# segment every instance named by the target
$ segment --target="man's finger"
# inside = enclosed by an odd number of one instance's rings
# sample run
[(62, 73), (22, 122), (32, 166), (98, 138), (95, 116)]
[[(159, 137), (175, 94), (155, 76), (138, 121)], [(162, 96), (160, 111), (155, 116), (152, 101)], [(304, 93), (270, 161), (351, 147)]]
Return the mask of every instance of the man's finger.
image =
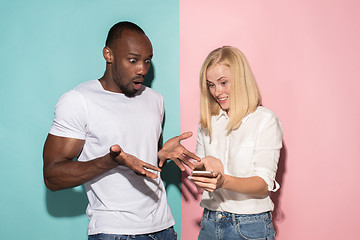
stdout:
[(113, 158), (117, 157), (121, 152), (121, 149), (119, 145), (114, 145), (110, 147), (110, 156)]
[(149, 169), (156, 171), (161, 172), (161, 169), (150, 164), (146, 163), (144, 163), (143, 167)]
[(184, 164), (185, 164), (189, 167), (190, 167), (192, 171), (195, 167), (188, 159), (181, 155), (178, 157)]
[(200, 161), (200, 158), (196, 155), (193, 153), (189, 151), (185, 148), (184, 147), (184, 151), (183, 154), (195, 160)]
[(185, 171), (185, 168), (181, 162), (176, 158), (172, 159), (171, 159), (174, 163), (175, 161), (175, 164), (179, 167), (181, 171)]
[(146, 171), (146, 177), (153, 178), (151, 179), (155, 179), (159, 176), (158, 175), (149, 171)]
[(181, 141), (182, 140), (183, 140), (191, 137), (193, 134), (190, 130), (189, 132), (185, 132), (183, 133), (179, 136)]
[(164, 162), (168, 160), (166, 159), (162, 160), (160, 160), (159, 163), (159, 167), (163, 167)]
[(136, 174), (144, 176), (146, 175), (146, 170), (143, 168), (136, 166), (135, 166), (131, 168)]
[(149, 171), (147, 171), (147, 170), (143, 168), (138, 166), (134, 166), (132, 169), (135, 173), (136, 174), (141, 176), (148, 177), (154, 179), (155, 179), (159, 176), (158, 175)]

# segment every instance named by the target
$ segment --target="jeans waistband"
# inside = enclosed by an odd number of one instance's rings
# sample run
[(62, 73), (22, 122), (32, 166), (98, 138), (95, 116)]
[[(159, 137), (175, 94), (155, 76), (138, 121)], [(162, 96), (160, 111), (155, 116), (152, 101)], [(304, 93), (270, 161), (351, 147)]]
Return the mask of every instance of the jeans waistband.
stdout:
[(238, 214), (220, 211), (214, 211), (204, 208), (204, 214), (203, 214), (205, 218), (210, 219), (217, 221), (251, 221), (251, 220), (255, 221), (263, 219), (265, 220), (268, 219), (272, 219), (272, 215), (270, 211), (264, 212), (265, 213), (251, 214)]

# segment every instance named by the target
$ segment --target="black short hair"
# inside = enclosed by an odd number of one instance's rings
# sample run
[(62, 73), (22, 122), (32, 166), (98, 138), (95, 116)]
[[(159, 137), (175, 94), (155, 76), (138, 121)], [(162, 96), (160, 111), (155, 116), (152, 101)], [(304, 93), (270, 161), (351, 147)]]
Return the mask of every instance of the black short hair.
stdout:
[(112, 26), (110, 30), (109, 31), (106, 41), (106, 46), (110, 47), (111, 43), (116, 40), (121, 38), (122, 31), (126, 29), (127, 30), (129, 30), (144, 34), (146, 33), (137, 25), (131, 22), (125, 21), (121, 21), (123, 22), (119, 22)]

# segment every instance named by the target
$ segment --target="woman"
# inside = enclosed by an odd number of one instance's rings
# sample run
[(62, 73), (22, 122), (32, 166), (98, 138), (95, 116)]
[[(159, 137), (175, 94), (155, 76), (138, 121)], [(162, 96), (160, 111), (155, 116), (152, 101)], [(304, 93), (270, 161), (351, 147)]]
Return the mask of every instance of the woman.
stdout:
[(282, 144), (282, 126), (277, 116), (271, 111), (261, 106), (261, 96), (246, 58), (237, 48), (226, 46), (213, 50), (205, 60), (202, 66), (200, 76), (201, 98), (201, 114), (197, 142), (196, 154), (202, 158), (198, 168), (213, 172), (211, 177), (193, 175), (189, 178), (198, 186), (205, 190), (200, 204), (204, 209), (199, 236), (200, 240), (219, 239), (274, 239), (275, 234), (272, 222), (271, 210), (275, 207), (269, 196), (269, 192), (278, 190), (279, 185), (275, 180), (280, 151)]

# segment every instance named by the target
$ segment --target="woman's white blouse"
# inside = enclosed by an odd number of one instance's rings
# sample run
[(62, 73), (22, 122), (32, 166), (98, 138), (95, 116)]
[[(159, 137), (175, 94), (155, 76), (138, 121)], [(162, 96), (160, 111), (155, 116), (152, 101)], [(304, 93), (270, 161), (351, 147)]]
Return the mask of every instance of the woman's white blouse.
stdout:
[[(259, 106), (256, 111), (246, 116), (243, 120), (239, 128), (227, 134), (226, 127), (229, 121), (229, 119), (225, 111), (221, 111), (219, 115), (212, 117), (212, 136), (210, 141), (207, 129), (203, 129), (200, 124), (198, 130), (196, 153), (200, 158), (207, 156), (212, 156), (221, 160), (223, 164), (225, 174), (238, 177), (246, 177), (259, 176), (267, 183), (269, 191), (275, 192), (280, 186), (275, 179), (282, 141), (283, 132), (281, 124), (277, 116), (269, 109)], [(213, 192), (204, 191), (200, 205), (214, 211), (222, 211), (240, 214), (254, 214), (273, 210), (274, 205), (269, 196), (263, 197), (252, 196), (224, 189), (218, 189)]]

